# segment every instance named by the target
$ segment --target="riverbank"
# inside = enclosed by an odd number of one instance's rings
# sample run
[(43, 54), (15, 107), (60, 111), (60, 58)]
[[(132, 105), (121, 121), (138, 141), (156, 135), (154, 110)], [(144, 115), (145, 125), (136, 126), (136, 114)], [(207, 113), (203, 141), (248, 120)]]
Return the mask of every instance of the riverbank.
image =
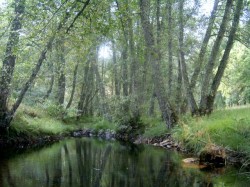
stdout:
[[(184, 116), (180, 119), (179, 124), (169, 131), (166, 128), (164, 123), (158, 118), (150, 118), (142, 117), (141, 121), (145, 129), (144, 133), (140, 132), (136, 134), (137, 139), (134, 136), (132, 142), (137, 143), (150, 144), (163, 147), (168, 149), (172, 149), (198, 156), (203, 152), (213, 149), (218, 149), (222, 151), (227, 162), (244, 166), (249, 165), (250, 146), (248, 143), (250, 140), (250, 107), (242, 108), (222, 110), (215, 111), (213, 114), (207, 117), (198, 117)], [(0, 148), (16, 146), (18, 148), (26, 148), (40, 146), (57, 141), (66, 137), (93, 136), (105, 139), (131, 140), (131, 137), (122, 134), (117, 124), (111, 123), (101, 118), (83, 118), (77, 121), (75, 118), (70, 118), (63, 119), (49, 115), (47, 111), (25, 106), (21, 108), (17, 114), (9, 131), (9, 134), (0, 138)]]

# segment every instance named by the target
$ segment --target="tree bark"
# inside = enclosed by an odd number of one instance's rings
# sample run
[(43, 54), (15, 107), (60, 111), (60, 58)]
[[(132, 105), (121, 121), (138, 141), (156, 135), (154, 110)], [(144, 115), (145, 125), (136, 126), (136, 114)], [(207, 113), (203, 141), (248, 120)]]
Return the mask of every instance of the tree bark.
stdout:
[(166, 4), (168, 15), (167, 14), (168, 25), (167, 29), (168, 43), (168, 94), (171, 95), (172, 93), (173, 69), (173, 45), (172, 47), (173, 40), (173, 36), (172, 13), (172, 0), (168, 0), (167, 5)]
[(213, 46), (210, 55), (209, 60), (206, 66), (201, 88), (201, 97), (199, 109), (201, 115), (205, 115), (208, 112), (206, 108), (207, 106), (209, 92), (209, 86), (213, 71), (214, 66), (219, 52), (220, 46), (222, 42), (228, 24), (230, 19), (230, 14), (233, 3), (233, 0), (227, 0), (223, 18), (221, 23), (219, 31)]
[(90, 67), (89, 69), (90, 60), (88, 59), (85, 65), (84, 70), (84, 79), (83, 81), (81, 90), (80, 95), (80, 99), (78, 103), (78, 106), (77, 119), (79, 119), (79, 117), (84, 116), (82, 115), (86, 112), (84, 112), (84, 104), (86, 100), (87, 94), (87, 88), (88, 82), (87, 84), (89, 72)]
[(114, 66), (113, 67), (114, 80), (115, 88), (115, 94), (116, 96), (120, 96), (120, 87), (118, 78), (117, 65), (117, 53), (115, 45), (115, 42), (113, 36), (112, 37), (112, 42), (111, 40), (112, 46), (112, 57)]
[(49, 65), (51, 67), (49, 67), (51, 70), (51, 74), (49, 87), (47, 91), (45, 96), (43, 97), (43, 101), (44, 100), (48, 99), (50, 95), (52, 92), (52, 91), (54, 84), (54, 66), (52, 61)]
[(166, 91), (162, 77), (160, 69), (161, 69), (159, 59), (159, 53), (156, 51), (157, 47), (156, 49), (153, 33), (153, 29), (151, 24), (150, 23), (149, 19), (150, 5), (150, 1), (148, 0), (140, 0), (139, 5), (140, 3), (141, 16), (141, 20), (144, 33), (144, 38), (146, 43), (146, 47), (149, 54), (149, 59), (151, 62), (152, 67), (153, 71), (153, 79), (155, 87), (156, 94), (162, 115), (165, 122), (168, 128), (169, 128), (177, 121), (177, 117), (166, 95)]
[(237, 0), (236, 8), (235, 11), (232, 26), (229, 35), (228, 39), (224, 53), (217, 70), (216, 74), (214, 78), (211, 86), (211, 90), (208, 96), (208, 98), (207, 107), (206, 107), (209, 114), (212, 112), (213, 108), (213, 106), (216, 94), (221, 81), (223, 75), (227, 65), (231, 49), (232, 49), (235, 39), (236, 33), (239, 23), (241, 12), (243, 8), (243, 0)]
[(71, 93), (70, 98), (66, 107), (66, 109), (70, 108), (71, 105), (74, 97), (76, 85), (77, 75), (79, 63), (79, 61), (77, 61), (77, 65), (76, 63), (73, 75), (73, 80)]
[(203, 41), (196, 64), (193, 75), (192, 76), (190, 84), (190, 89), (194, 89), (199, 75), (201, 70), (202, 65), (204, 61), (204, 59), (207, 49), (208, 43), (210, 39), (213, 28), (214, 22), (215, 22), (216, 14), (218, 8), (219, 0), (215, 0), (214, 2), (213, 9), (210, 16), (208, 26)]
[(13, 76), (14, 68), (15, 70), (16, 56), (15, 51), (19, 42), (20, 32), (19, 32), (22, 27), (23, 13), (24, 15), (26, 1), (24, 0), (15, 0), (14, 4), (15, 8), (14, 12), (15, 16), (11, 23), (11, 25), (10, 34), (7, 42), (5, 54), (1, 71), (0, 88), (0, 131), (1, 131), (9, 126), (10, 117), (9, 116), (8, 103), (8, 99), (10, 95), (10, 87)]
[(101, 78), (98, 68), (98, 49), (99, 51), (98, 46), (93, 55), (94, 70), (96, 77), (96, 82), (100, 95), (101, 98), (100, 109), (102, 116), (104, 116), (108, 121), (110, 117), (109, 116), (108, 105), (106, 101), (106, 96), (104, 84), (103, 80)]
[(60, 37), (58, 40), (56, 45), (58, 58), (58, 76), (57, 93), (56, 98), (58, 106), (59, 105), (63, 105), (64, 103), (65, 95), (66, 85), (65, 68), (66, 63), (65, 58), (65, 50), (64, 37)]
[(185, 60), (184, 47), (184, 36), (183, 38), (184, 30), (183, 13), (184, 0), (180, 0), (179, 3), (179, 48), (180, 62), (181, 66), (182, 78), (187, 96), (191, 110), (191, 112), (193, 115), (197, 113), (198, 111), (198, 107), (194, 98), (194, 96), (192, 90), (190, 89), (189, 80), (186, 64)]

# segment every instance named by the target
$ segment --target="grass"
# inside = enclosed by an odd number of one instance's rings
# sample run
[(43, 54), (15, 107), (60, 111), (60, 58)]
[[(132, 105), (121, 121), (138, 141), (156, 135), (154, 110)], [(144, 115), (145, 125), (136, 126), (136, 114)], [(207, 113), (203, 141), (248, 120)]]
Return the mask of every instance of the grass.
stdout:
[(84, 117), (78, 121), (73, 117), (62, 120), (58, 118), (51, 116), (51, 113), (46, 110), (46, 108), (37, 107), (33, 107), (22, 105), (15, 116), (11, 125), (10, 130), (9, 136), (14, 137), (22, 136), (31, 137), (37, 137), (49, 135), (65, 135), (69, 134), (74, 131), (81, 129), (92, 129), (96, 131), (108, 129), (112, 130), (116, 130), (116, 124), (111, 123), (104, 119), (99, 117)]
[[(188, 150), (192, 150), (193, 152), (198, 153), (207, 146), (214, 144), (225, 147), (229, 149), (250, 155), (250, 107), (244, 107), (246, 108), (241, 108), (221, 110), (214, 111), (210, 116), (200, 117), (194, 118), (188, 115), (180, 117), (179, 124), (169, 131), (166, 127), (165, 123), (159, 117), (153, 118), (143, 116), (141, 119), (143, 124), (145, 124), (145, 131), (142, 137), (149, 138), (162, 136), (168, 133), (171, 133), (175, 139), (182, 143)], [(117, 125), (99, 117), (86, 117), (82, 118), (78, 121), (72, 117), (63, 120), (53, 117), (52, 112), (40, 107), (31, 107), (22, 105), (19, 109), (11, 125), (10, 136), (14, 137), (17, 136), (23, 136), (34, 137), (48, 135), (63, 135), (79, 129), (92, 129), (96, 131), (109, 129), (117, 132), (118, 127)]]
[(146, 126), (145, 131), (143, 135), (143, 137), (148, 138), (159, 137), (167, 134), (168, 132), (169, 134), (169, 130), (166, 128), (166, 124), (159, 118), (144, 117), (146, 116), (142, 117), (142, 121)]
[(206, 144), (214, 144), (225, 147), (232, 150), (244, 153), (250, 155), (250, 146), (248, 142), (250, 141), (250, 107), (246, 108), (228, 109), (215, 111), (209, 116), (193, 118), (189, 116), (185, 116), (181, 118), (178, 126), (173, 129), (173, 137), (182, 142), (189, 150), (193, 150), (194, 152), (198, 152), (204, 148)]

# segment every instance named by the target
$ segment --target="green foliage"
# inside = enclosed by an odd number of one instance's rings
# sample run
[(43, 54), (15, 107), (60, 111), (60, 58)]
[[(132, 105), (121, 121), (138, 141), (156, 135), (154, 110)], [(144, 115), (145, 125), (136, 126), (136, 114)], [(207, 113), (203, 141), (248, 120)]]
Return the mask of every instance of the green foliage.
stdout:
[(159, 118), (153, 117), (155, 118), (149, 117), (144, 117), (146, 116), (142, 117), (142, 120), (146, 127), (143, 136), (147, 138), (158, 137), (166, 135), (169, 131), (166, 127), (166, 124)]
[(86, 117), (82, 117), (77, 123), (79, 123), (76, 125), (82, 128), (91, 129), (92, 129), (96, 131), (103, 130), (112, 130), (116, 131), (117, 127), (117, 125), (116, 124), (106, 120), (105, 118), (98, 117), (94, 117), (84, 116)]
[(130, 117), (132, 116), (126, 116), (128, 117), (121, 118), (118, 122), (117, 133), (123, 135), (131, 137), (129, 138), (134, 138), (138, 136), (139, 134), (143, 134), (143, 133), (145, 130), (145, 126), (141, 119), (140, 120), (140, 116)]
[(47, 100), (47, 101), (43, 103), (42, 108), (43, 106), (43, 110), (45, 110), (47, 114), (51, 116), (52, 117), (61, 118), (65, 112), (65, 108), (64, 110), (63, 106), (58, 105), (53, 102), (52, 102), (49, 100)]
[(22, 105), (14, 118), (14, 119), (11, 125), (10, 132), (10, 136), (24, 136), (33, 137), (47, 135), (55, 135), (66, 134), (73, 130), (77, 128), (75, 125), (67, 125), (65, 124), (61, 121), (55, 118), (51, 118), (44, 110), (37, 108), (30, 108), (32, 107)]

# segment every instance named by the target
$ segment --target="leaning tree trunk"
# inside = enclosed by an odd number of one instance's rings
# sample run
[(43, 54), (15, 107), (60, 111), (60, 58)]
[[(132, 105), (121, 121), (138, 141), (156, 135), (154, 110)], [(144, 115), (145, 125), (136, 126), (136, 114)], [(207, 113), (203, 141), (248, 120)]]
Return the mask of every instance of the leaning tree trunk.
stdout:
[(77, 77), (78, 68), (79, 64), (79, 61), (77, 61), (77, 65), (76, 63), (75, 68), (73, 74), (73, 79), (72, 88), (70, 96), (70, 98), (66, 107), (66, 109), (70, 108), (70, 107), (72, 103), (75, 92)]
[(195, 114), (198, 112), (198, 107), (194, 98), (194, 96), (192, 91), (190, 88), (189, 79), (186, 64), (185, 60), (184, 47), (184, 35), (183, 37), (184, 32), (184, 28), (183, 13), (184, 0), (180, 0), (179, 5), (179, 51), (181, 68), (182, 76), (182, 81), (183, 79), (185, 89), (189, 103), (191, 109), (191, 113), (194, 115)]
[(140, 0), (141, 20), (144, 33), (144, 38), (146, 43), (146, 47), (149, 54), (149, 61), (151, 62), (153, 73), (153, 80), (155, 87), (156, 94), (162, 115), (165, 122), (168, 128), (169, 128), (177, 121), (177, 117), (174, 110), (171, 105), (167, 97), (165, 86), (165, 83), (164, 83), (162, 78), (158, 52), (157, 53), (153, 34), (153, 30), (152, 25), (151, 25), (149, 20), (150, 4), (149, 0)]
[[(6, 106), (2, 108), (6, 110), (5, 111), (1, 110), (1, 106), (0, 109), (0, 127), (3, 127), (0, 130), (5, 129), (9, 127), (14, 115), (16, 111), (20, 105), (27, 91), (30, 87), (34, 81), (46, 57), (47, 52), (51, 49), (52, 45), (53, 42), (57, 33), (61, 31), (64, 25), (70, 16), (70, 14), (66, 13), (64, 17), (53, 34), (48, 40), (44, 48), (41, 52), (38, 60), (35, 66), (32, 71), (31, 75), (30, 76), (23, 86), (17, 99), (9, 112)], [(10, 56), (14, 55), (13, 52), (13, 48), (12, 43), (13, 41), (17, 41), (15, 39), (19, 40), (19, 33), (16, 38), (16, 36), (11, 34), (10, 37), (11, 38), (10, 43), (8, 41), (7, 46), (7, 48)], [(19, 16), (21, 16), (17, 11), (17, 19), (14, 19), (13, 22), (17, 23), (17, 25), (13, 23), (14, 24), (13, 28), (15, 28), (12, 33), (14, 33), (20, 28), (21, 24)], [(18, 2), (22, 2), (20, 5), (15, 7), (19, 10), (18, 11), (24, 9), (24, 1), (20, 1), (16, 0)], [(6, 66), (9, 67), (13, 75), (14, 68), (14, 65), (10, 65)], [(90, 1), (86, 1), (86, 2), (83, 6), (84, 10)], [(72, 6), (70, 11), (69, 12), (74, 8), (76, 4)], [(7, 99), (9, 95), (9, 91), (7, 94)], [(10, 47), (9, 49), (8, 47), (8, 42)], [(15, 22), (15, 20), (19, 21)], [(14, 60), (16, 57), (14, 56)], [(2, 88), (1, 91), (2, 93)]]
[(225, 50), (223, 56), (221, 60), (215, 76), (212, 83), (211, 88), (211, 90), (208, 96), (208, 100), (206, 108), (207, 108), (209, 114), (210, 113), (211, 113), (213, 109), (213, 106), (216, 94), (219, 86), (226, 67), (230, 53), (231, 49), (232, 49), (236, 34), (237, 29), (239, 24), (240, 16), (241, 12), (243, 8), (243, 0), (238, 0), (237, 3), (235, 11), (232, 26), (229, 35)]
[(168, 0), (167, 5), (167, 13), (168, 11), (167, 20), (167, 27), (168, 45), (168, 94), (170, 95), (172, 94), (172, 90), (173, 68), (173, 37), (173, 33), (172, 14), (172, 0)]
[(8, 99), (10, 95), (10, 87), (13, 76), (14, 70), (15, 69), (16, 57), (15, 51), (19, 42), (19, 39), (20, 35), (19, 31), (22, 27), (23, 13), (24, 15), (25, 5), (25, 0), (15, 0), (14, 7), (15, 5), (15, 11), (14, 9), (15, 16), (11, 23), (11, 25), (10, 34), (7, 42), (5, 54), (1, 71), (0, 90), (0, 133), (6, 129), (9, 125), (10, 121), (10, 118), (8, 108)]
[(202, 83), (201, 88), (201, 97), (199, 109), (201, 115), (204, 115), (208, 113), (207, 107), (208, 97), (210, 91), (209, 89), (210, 81), (212, 78), (213, 69), (215, 64), (215, 62), (219, 53), (219, 51), (224, 35), (226, 31), (227, 26), (230, 20), (230, 13), (232, 8), (233, 2), (233, 0), (227, 0), (223, 18), (220, 26), (219, 31), (211, 51), (209, 59), (207, 64), (205, 68), (205, 74), (204, 74)]
[(214, 22), (215, 22), (216, 14), (218, 8), (219, 0), (215, 0), (214, 3), (213, 9), (210, 16), (208, 26), (203, 40), (201, 48), (199, 54), (198, 59), (195, 66), (194, 72), (191, 79), (190, 85), (190, 89), (194, 89), (199, 75), (201, 70), (202, 65), (204, 61), (205, 56), (207, 49), (208, 43), (210, 39), (213, 28)]
[(52, 92), (52, 91), (54, 84), (54, 77), (55, 79), (54, 74), (54, 66), (52, 61), (50, 64), (49, 62), (49, 69), (51, 69), (51, 75), (50, 80), (49, 87), (44, 97), (43, 98), (44, 101), (49, 98), (49, 97)]

